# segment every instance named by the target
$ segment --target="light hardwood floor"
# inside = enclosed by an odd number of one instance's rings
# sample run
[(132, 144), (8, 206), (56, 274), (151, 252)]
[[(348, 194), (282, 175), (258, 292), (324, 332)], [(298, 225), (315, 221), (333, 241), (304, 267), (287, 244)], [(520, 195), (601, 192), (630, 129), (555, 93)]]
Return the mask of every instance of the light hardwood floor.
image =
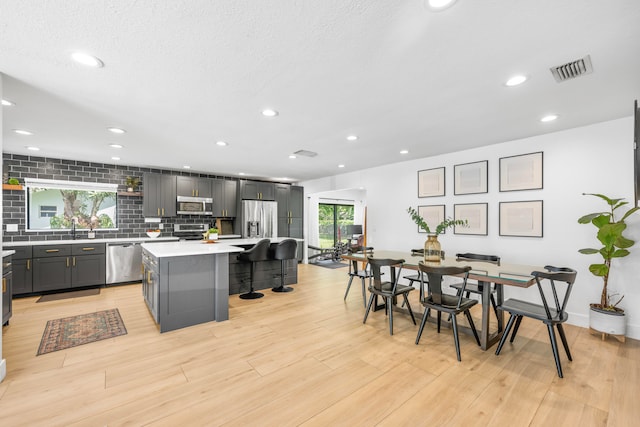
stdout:
[[(299, 282), (292, 293), (278, 294), (267, 291), (261, 300), (241, 300), (236, 296), (230, 297), (230, 320), (160, 334), (143, 301), (139, 284), (105, 288), (100, 295), (38, 304), (35, 297), (14, 300), (14, 313), (9, 326), (4, 328), (4, 355), (7, 360), (8, 376), (0, 385), (0, 426), (142, 426), (229, 426), (406, 426), (526, 426), (533, 425), (592, 426), (636, 426), (640, 416), (640, 341), (603, 341), (582, 328), (566, 326), (573, 362), (562, 356), (565, 379), (558, 379), (545, 328), (541, 323), (524, 320), (515, 344), (506, 344), (500, 356), (479, 349), (470, 335), (461, 335), (462, 363), (457, 362), (450, 328), (437, 335), (434, 324), (427, 325), (419, 346), (414, 345), (417, 329), (406, 315), (395, 315), (394, 336), (390, 336), (383, 311), (371, 313), (366, 324), (361, 324), (364, 311), (358, 283), (354, 283), (347, 302), (343, 302), (347, 269), (332, 270), (310, 265), (299, 265)], [(47, 320), (101, 310), (118, 307), (127, 328), (128, 335), (39, 356), (35, 355)], [(417, 292), (413, 292), (413, 306), (417, 308)]]

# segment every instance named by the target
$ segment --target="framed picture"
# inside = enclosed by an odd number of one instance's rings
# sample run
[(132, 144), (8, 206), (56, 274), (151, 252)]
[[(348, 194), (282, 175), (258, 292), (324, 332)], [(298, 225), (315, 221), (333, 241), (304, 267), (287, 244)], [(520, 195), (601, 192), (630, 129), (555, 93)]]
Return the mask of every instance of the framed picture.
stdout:
[(487, 235), (488, 225), (487, 217), (488, 209), (488, 203), (476, 203), (472, 204), (454, 204), (454, 220), (468, 220), (468, 227), (454, 226), (454, 234), (477, 235)]
[[(418, 211), (419, 215), (423, 218), (428, 225), (431, 231), (434, 232), (437, 225), (444, 221), (445, 217), (445, 205), (431, 205), (427, 206), (418, 206)], [(426, 233), (426, 231), (418, 227), (418, 231), (421, 233)]]
[(454, 195), (475, 194), (488, 192), (488, 161), (482, 161), (478, 162), (454, 165)]
[(505, 236), (538, 237), (543, 237), (543, 200), (537, 200), (535, 201), (505, 202), (500, 202), (499, 207), (499, 236)]
[(541, 189), (543, 188), (543, 152), (536, 152), (528, 154), (501, 158), (499, 160), (499, 171), (500, 181), (499, 192)]
[(445, 196), (445, 167), (438, 168), (418, 171), (418, 197), (420, 198), (441, 196)]

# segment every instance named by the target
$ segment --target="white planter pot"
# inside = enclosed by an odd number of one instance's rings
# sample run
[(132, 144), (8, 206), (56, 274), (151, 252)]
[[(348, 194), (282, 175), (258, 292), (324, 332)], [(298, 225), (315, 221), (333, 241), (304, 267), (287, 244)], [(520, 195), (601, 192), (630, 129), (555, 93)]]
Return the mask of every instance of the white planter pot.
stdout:
[(624, 313), (612, 312), (604, 311), (592, 308), (590, 308), (589, 317), (589, 324), (591, 329), (604, 333), (614, 335), (620, 335), (624, 336), (626, 332), (626, 317)]
[(218, 238), (218, 233), (214, 233), (216, 234), (209, 234), (209, 240), (217, 240)]

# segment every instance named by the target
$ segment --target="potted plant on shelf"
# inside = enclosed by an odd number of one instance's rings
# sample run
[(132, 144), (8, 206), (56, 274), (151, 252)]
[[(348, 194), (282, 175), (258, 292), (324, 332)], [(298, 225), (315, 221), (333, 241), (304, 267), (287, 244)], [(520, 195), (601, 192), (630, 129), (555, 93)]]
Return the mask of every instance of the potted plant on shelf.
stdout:
[(127, 192), (135, 192), (140, 183), (140, 178), (127, 176), (125, 180), (125, 183), (127, 188)]
[(424, 248), (424, 262), (440, 263), (442, 256), (441, 245), (437, 237), (448, 228), (454, 227), (456, 225), (465, 227), (469, 224), (467, 220), (455, 220), (451, 218), (446, 218), (436, 226), (433, 232), (422, 216), (414, 208), (410, 207), (406, 210), (410, 215), (412, 220), (422, 229), (428, 234), (427, 240), (425, 241)]
[(603, 283), (601, 295), (599, 303), (591, 303), (589, 321), (591, 329), (606, 334), (618, 335), (624, 337), (626, 330), (626, 320), (623, 309), (617, 307), (623, 297), (618, 298), (618, 294), (610, 294), (608, 286), (613, 259), (626, 257), (630, 253), (628, 249), (636, 243), (625, 237), (623, 233), (627, 227), (625, 220), (640, 208), (634, 207), (626, 211), (617, 221), (614, 215), (616, 210), (628, 204), (624, 199), (613, 199), (601, 194), (584, 193), (584, 194), (599, 197), (609, 205), (609, 211), (592, 213), (577, 219), (580, 224), (593, 224), (597, 229), (596, 237), (602, 245), (600, 249), (590, 248), (579, 249), (579, 252), (585, 254), (600, 254), (603, 262), (591, 264), (588, 270), (597, 277), (602, 277)]

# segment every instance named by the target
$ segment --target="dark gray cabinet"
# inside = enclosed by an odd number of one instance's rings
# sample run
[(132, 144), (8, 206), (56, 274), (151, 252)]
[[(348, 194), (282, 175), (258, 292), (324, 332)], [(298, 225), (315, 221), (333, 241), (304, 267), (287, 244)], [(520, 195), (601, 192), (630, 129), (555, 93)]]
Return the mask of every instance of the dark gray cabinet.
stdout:
[(213, 217), (237, 217), (237, 194), (238, 182), (235, 180), (216, 179), (212, 180), (213, 200)]
[(33, 292), (32, 275), (32, 246), (20, 246), (18, 247), (5, 247), (5, 249), (10, 249), (16, 252), (12, 256), (12, 274), (13, 278), (12, 289), (12, 294), (15, 295), (24, 294)]
[(159, 305), (159, 295), (158, 266), (157, 259), (151, 255), (146, 251), (143, 250), (142, 255), (143, 272), (142, 289), (143, 297), (147, 306), (155, 321), (159, 324), (159, 317), (158, 313)]
[(243, 200), (268, 200), (272, 201), (275, 200), (275, 184), (267, 182), (240, 180), (241, 191), (241, 195)]
[(66, 256), (62, 257), (58, 256), (53, 257), (33, 258), (33, 292), (39, 292), (57, 290), (67, 289), (71, 287), (71, 278), (70, 257)]
[(12, 256), (10, 255), (3, 258), (3, 265), (2, 288), (2, 325), (7, 324), (12, 315), (12, 268)]
[(275, 184), (276, 199), (278, 206), (278, 237), (286, 237), (303, 238), (303, 212), (304, 208), (303, 191), (303, 187), (287, 185), (287, 184)]
[(72, 258), (71, 262), (72, 266), (71, 286), (75, 287), (97, 285), (105, 284), (106, 278), (106, 266), (105, 243), (98, 244), (72, 244)]
[(176, 216), (176, 177), (171, 175), (146, 173), (143, 176), (144, 195), (143, 198), (143, 215), (154, 217), (171, 217)]
[(176, 195), (179, 196), (212, 198), (212, 180), (207, 178), (203, 178), (184, 176), (176, 176)]
[(87, 245), (83, 244), (44, 245), (33, 247), (33, 292), (40, 292), (66, 289), (70, 288), (105, 284), (105, 274), (106, 264), (104, 243)]

